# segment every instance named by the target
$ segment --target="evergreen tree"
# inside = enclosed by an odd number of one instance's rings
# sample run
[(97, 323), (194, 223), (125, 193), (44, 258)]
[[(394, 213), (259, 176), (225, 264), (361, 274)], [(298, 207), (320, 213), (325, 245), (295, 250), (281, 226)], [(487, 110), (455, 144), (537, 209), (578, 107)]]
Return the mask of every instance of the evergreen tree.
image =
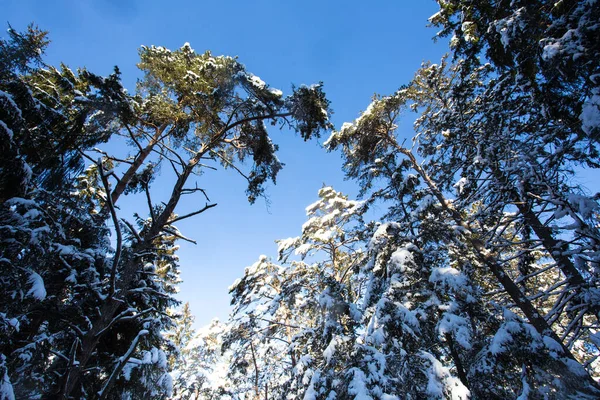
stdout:
[[(203, 336), (193, 328), (194, 318), (189, 307), (189, 303), (185, 303), (183, 307), (178, 313), (174, 315), (175, 325), (171, 332), (167, 333), (167, 338), (175, 349), (170, 355), (169, 360), (169, 364), (174, 381), (173, 384), (173, 398), (177, 399), (198, 398), (202, 392), (207, 389), (208, 377), (203, 374), (203, 370), (210, 366), (206, 364), (216, 362), (215, 358), (210, 356), (207, 344), (212, 338), (208, 338)], [(220, 352), (220, 350), (213, 347), (212, 351)], [(219, 323), (215, 321), (217, 327)]]
[[(247, 175), (249, 200), (254, 201), (262, 192), (262, 184), (268, 179), (274, 179), (281, 166), (274, 154), (277, 148), (268, 137), (264, 121), (284, 121), (299, 131), (305, 140), (329, 125), (322, 111), (328, 104), (319, 86), (298, 88), (289, 98), (282, 99), (281, 92), (271, 89), (261, 80), (245, 71), (243, 66), (230, 57), (214, 57), (209, 53), (197, 54), (187, 45), (174, 52), (161, 48), (142, 48), (140, 67), (146, 75), (139, 85), (139, 92), (132, 100), (134, 112), (140, 117), (134, 130), (124, 123), (124, 129), (140, 150), (112, 191), (108, 179), (114, 175), (100, 163), (96, 164), (107, 195), (101, 200), (101, 213), (112, 221), (116, 230), (117, 246), (112, 260), (99, 315), (81, 339), (81, 348), (74, 366), (64, 378), (63, 397), (82, 391), (84, 370), (99, 362), (95, 355), (107, 330), (119, 326), (124, 318), (130, 325), (126, 341), (132, 345), (123, 354), (114, 354), (113, 370), (100, 389), (100, 397), (105, 397), (113, 387), (121, 370), (150, 353), (157, 352), (159, 361), (163, 359), (161, 347), (161, 331), (170, 328), (163, 315), (166, 308), (173, 305), (173, 300), (162, 290), (141, 279), (149, 275), (138, 266), (152, 264), (157, 273), (173, 263), (164, 258), (171, 257), (173, 238), (187, 240), (172, 224), (201, 213), (215, 206), (208, 203), (200, 210), (181, 216), (173, 214), (181, 196), (199, 191), (185, 186), (201, 167), (200, 160), (211, 159), (228, 167), (234, 166), (234, 157), (242, 161), (248, 157), (253, 159), (253, 170)], [(139, 188), (144, 191), (148, 202), (149, 218), (141, 221), (138, 229), (118, 219), (114, 203), (122, 193), (119, 188), (123, 182), (128, 182), (128, 190), (135, 191)], [(169, 199), (160, 207), (152, 203), (149, 191), (152, 171), (166, 161), (173, 168), (177, 178)], [(146, 129), (160, 133), (161, 141), (148, 145), (158, 158), (144, 166), (143, 149), (136, 135), (143, 137)], [(154, 354), (150, 363), (158, 368), (158, 379), (168, 387), (169, 383), (159, 377), (166, 365), (154, 363)], [(143, 384), (134, 393), (151, 393), (152, 387), (145, 389)], [(118, 162), (115, 158), (105, 157), (105, 162)], [(120, 229), (127, 229), (130, 235), (124, 236)], [(142, 343), (136, 351), (136, 339)], [(143, 378), (148, 385), (153, 380)], [(128, 310), (138, 310), (134, 315)]]
[[(454, 64), (425, 65), (410, 84), (390, 96), (376, 98), (360, 118), (333, 134), (327, 144), (344, 148), (348, 176), (360, 179), (366, 192), (374, 187), (375, 177), (385, 177), (383, 188), (371, 191), (372, 197), (391, 201), (389, 215), (400, 215), (399, 223), (407, 224), (412, 214), (433, 206), (437, 219), (428, 228), (422, 216), (409, 227), (421, 246), (429, 242), (448, 247), (450, 263), (458, 263), (460, 272), (474, 279), (481, 327), (470, 311), (471, 329), (491, 335), (472, 347), (478, 351), (467, 359), (476, 361), (460, 373), (471, 386), (472, 394), (482, 398), (557, 393), (564, 397), (598, 393), (594, 380), (579, 378), (584, 364), (591, 375), (598, 375), (594, 363), (598, 350), (594, 342), (597, 311), (595, 292), (597, 216), (597, 202), (571, 181), (578, 166), (597, 168), (597, 160), (595, 84), (588, 74), (598, 70), (597, 59), (586, 58), (597, 53), (597, 43), (591, 39), (599, 14), (595, 3), (552, 4), (440, 1), (441, 12), (432, 17), (432, 23), (443, 26), (442, 34), (455, 34), (451, 40), (455, 58)], [(403, 146), (396, 133), (396, 122), (403, 110), (410, 108), (421, 113), (415, 123), (414, 151)], [(412, 193), (413, 201), (406, 202), (401, 195), (407, 186), (415, 187), (415, 182), (423, 184), (423, 194)], [(485, 291), (496, 296), (491, 308), (481, 301)], [(490, 382), (489, 369), (503, 371), (495, 385)], [(447, 343), (458, 371), (459, 353)], [(491, 63), (485, 64), (478, 58), (485, 53)], [(574, 67), (568, 74), (563, 74), (567, 62)], [(437, 238), (424, 240), (432, 232), (438, 231)], [(538, 358), (525, 357), (535, 349)], [(430, 248), (422, 254), (429, 256), (436, 253)], [(415, 175), (404, 175), (411, 169)]]
[[(187, 45), (174, 53), (162, 48), (142, 48), (140, 67), (146, 75), (133, 97), (120, 86), (118, 70), (106, 79), (83, 70), (76, 74), (63, 65), (60, 70), (42, 64), (40, 57), (47, 42), (44, 33), (31, 28), (25, 35), (10, 31), (10, 40), (1, 42), (1, 85), (3, 149), (6, 155), (0, 168), (2, 233), (1, 284), (8, 296), (2, 302), (0, 326), (2, 333), (0, 370), (5, 396), (38, 396), (120, 398), (165, 398), (172, 388), (166, 352), (172, 351), (163, 334), (173, 326), (166, 310), (177, 303), (172, 297), (179, 282), (175, 240), (188, 240), (172, 224), (201, 213), (215, 206), (207, 203), (201, 210), (180, 216), (174, 214), (181, 196), (202, 190), (186, 186), (208, 159), (239, 171), (236, 162), (252, 158), (253, 169), (246, 175), (250, 202), (261, 195), (264, 181), (275, 178), (282, 164), (275, 157), (276, 146), (269, 139), (264, 121), (290, 125), (306, 140), (330, 126), (325, 116), (328, 105), (320, 86), (296, 88), (293, 95), (283, 99), (281, 92), (270, 88), (233, 58), (196, 53)], [(150, 198), (150, 185), (163, 163), (172, 167), (177, 175), (170, 198), (159, 206)], [(147, 217), (137, 215), (134, 224), (118, 215), (117, 202), (122, 195), (134, 195), (141, 191), (148, 205)], [(131, 158), (122, 158), (94, 148), (115, 135), (127, 137), (135, 150)]]
[[(232, 353), (229, 379), (239, 388), (250, 382), (248, 376), (254, 376), (253, 382), (246, 389), (253, 398), (267, 398), (302, 397), (307, 392), (334, 395), (338, 382), (336, 375), (342, 371), (345, 363), (349, 362), (349, 353), (343, 349), (351, 345), (360, 316), (355, 302), (358, 298), (358, 283), (352, 275), (363, 255), (359, 247), (359, 232), (352, 232), (350, 228), (360, 222), (361, 202), (351, 201), (328, 186), (319, 191), (320, 200), (306, 208), (309, 219), (302, 227), (302, 236), (280, 240), (278, 248), (280, 261), (285, 261), (283, 266), (275, 265), (264, 256), (254, 265), (246, 269), (244, 277), (231, 286), (233, 310), (225, 343)], [(300, 256), (301, 260), (289, 260), (293, 255)]]
[[(598, 351), (581, 351), (590, 341), (588, 327), (597, 325), (599, 309), (594, 293), (598, 278), (596, 252), (598, 242), (597, 199), (585, 189), (574, 183), (575, 172), (584, 168), (598, 168), (598, 83), (596, 77), (600, 68), (597, 61), (598, 43), (594, 40), (600, 9), (595, 2), (570, 2), (530, 4), (526, 2), (513, 2), (497, 9), (488, 2), (476, 2), (466, 7), (462, 2), (448, 2), (432, 19), (433, 23), (443, 27), (442, 34), (454, 33), (455, 58), (462, 58), (453, 69), (454, 81), (452, 87), (460, 87), (461, 91), (441, 92), (438, 97), (452, 106), (444, 118), (424, 118), (423, 147), (429, 154), (434, 140), (440, 143), (450, 141), (457, 150), (457, 158), (466, 158), (477, 151), (482, 161), (469, 168), (461, 167), (455, 169), (482, 176), (479, 187), (491, 194), (490, 201), (497, 204), (496, 212), (505, 206), (516, 208), (516, 222), (523, 225), (517, 232), (529, 242), (526, 252), (540, 246), (561, 273), (555, 275), (551, 285), (562, 285), (562, 290), (553, 289), (547, 307), (549, 320), (580, 359), (592, 362)], [(434, 138), (434, 127), (442, 124), (459, 128), (442, 140)], [(457, 124), (456, 115), (459, 109), (473, 109), (472, 116)], [(457, 19), (460, 12), (471, 33), (468, 38)], [(491, 63), (484, 66), (476, 59), (484, 53)], [(450, 167), (458, 167), (457, 162), (445, 163)], [(464, 144), (460, 147), (454, 145), (459, 141)], [(526, 274), (528, 279), (537, 275)]]
[[(105, 91), (103, 86), (118, 82), (118, 73), (101, 82), (96, 76), (85, 71), (75, 74), (64, 66), (59, 70), (42, 68), (41, 56), (47, 43), (46, 33), (31, 27), (23, 34), (9, 29), (9, 39), (0, 41), (1, 76), (0, 87), (3, 106), (0, 112), (4, 155), (0, 172), (0, 209), (2, 248), (0, 281), (5, 295), (1, 304), (2, 325), (1, 350), (5, 368), (3, 387), (19, 398), (52, 391), (54, 380), (49, 377), (64, 372), (64, 361), (68, 356), (76, 323), (83, 320), (81, 302), (88, 286), (97, 283), (97, 276), (92, 271), (103, 264), (107, 251), (106, 230), (86, 212), (90, 204), (73, 193), (72, 178), (82, 170), (83, 163), (80, 151), (106, 140), (106, 135), (87, 135), (86, 120), (92, 108), (86, 103), (74, 99), (85, 94), (99, 107), (110, 104), (116, 92)], [(108, 113), (106, 120), (114, 119), (114, 114)]]

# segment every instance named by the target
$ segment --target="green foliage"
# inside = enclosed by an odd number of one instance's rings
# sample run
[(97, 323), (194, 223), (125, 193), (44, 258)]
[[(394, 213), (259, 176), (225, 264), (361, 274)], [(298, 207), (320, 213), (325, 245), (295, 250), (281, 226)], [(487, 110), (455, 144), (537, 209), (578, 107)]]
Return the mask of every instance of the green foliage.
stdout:
[[(350, 250), (344, 260), (358, 260), (343, 280), (336, 273), (337, 241), (348, 237), (348, 230), (332, 231), (329, 223), (344, 213), (339, 210), (318, 214), (328, 198), (324, 188), (321, 200), (307, 209), (311, 217), (303, 227), (303, 236), (278, 242), (285, 266), (277, 266), (263, 257), (231, 288), (235, 310), (228, 338), (232, 351), (231, 380), (243, 392), (262, 399), (272, 377), (288, 384), (275, 388), (305, 399), (362, 398), (598, 398), (598, 289), (598, 198), (575, 183), (580, 168), (598, 168), (598, 124), (600, 120), (598, 42), (600, 3), (580, 1), (544, 2), (439, 0), (440, 10), (430, 19), (450, 41), (453, 59), (443, 58), (439, 64), (425, 63), (410, 83), (389, 96), (376, 96), (360, 117), (332, 134), (325, 146), (343, 151), (346, 175), (360, 182), (365, 208), (386, 207), (380, 224), (358, 224), (357, 246), (367, 251), (359, 257)], [(398, 130), (398, 119), (411, 110), (417, 113), (411, 149)], [(273, 354), (280, 355), (275, 362), (289, 368), (273, 368)], [(312, 265), (303, 258), (320, 254)], [(293, 251), (303, 261), (291, 260)], [(305, 357), (295, 358), (297, 348)]]
[(27, 32), (20, 33), (14, 30), (9, 24), (9, 40), (0, 39), (0, 69), (1, 73), (0, 78), (3, 80), (12, 78), (14, 73), (25, 73), (29, 72), (36, 67), (42, 64), (41, 57), (50, 42), (47, 38), (48, 32), (41, 30), (32, 24), (27, 27)]
[[(283, 164), (276, 157), (277, 146), (271, 142), (264, 122), (292, 126), (306, 140), (329, 127), (326, 100), (320, 86), (303, 87), (284, 100), (280, 91), (269, 87), (234, 58), (195, 53), (187, 44), (174, 52), (158, 47), (141, 47), (139, 67), (145, 74), (133, 96), (122, 87), (118, 67), (109, 77), (100, 77), (84, 69), (74, 72), (63, 64), (59, 69), (42, 64), (41, 56), (47, 43), (46, 33), (31, 27), (24, 35), (9, 30), (10, 39), (0, 41), (0, 148), (5, 156), (0, 163), (1, 286), (7, 295), (0, 303), (0, 375), (17, 397), (43, 396), (61, 398), (164, 398), (172, 393), (173, 383), (168, 371), (167, 355), (190, 341), (191, 331), (174, 342), (166, 340), (164, 332), (173, 329), (173, 321), (166, 311), (179, 303), (173, 297), (180, 282), (176, 240), (187, 240), (173, 224), (216, 206), (208, 203), (203, 209), (179, 217), (175, 211), (182, 196), (204, 190), (187, 186), (210, 163), (234, 168), (248, 180), (248, 198), (252, 202), (263, 193), (264, 182), (275, 179)], [(164, 203), (154, 204), (150, 188), (164, 165), (174, 170), (171, 197)], [(120, 215), (118, 203), (121, 196), (142, 196), (148, 209), (135, 213), (135, 224)], [(131, 155), (122, 158), (95, 148), (123, 136), (131, 145)], [(199, 393), (203, 380), (199, 375), (197, 385), (186, 393)], [(244, 161), (251, 160), (251, 172), (243, 173)]]

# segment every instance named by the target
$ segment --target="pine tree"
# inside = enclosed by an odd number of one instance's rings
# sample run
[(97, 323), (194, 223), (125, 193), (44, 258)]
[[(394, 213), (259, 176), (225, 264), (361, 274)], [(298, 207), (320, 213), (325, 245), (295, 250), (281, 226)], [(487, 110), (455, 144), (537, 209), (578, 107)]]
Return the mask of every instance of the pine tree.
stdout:
[[(118, 335), (117, 328), (127, 321), (125, 341), (129, 346), (111, 353), (113, 367), (107, 368), (108, 379), (100, 385), (99, 394), (101, 399), (111, 392), (121, 371), (141, 359), (143, 365), (157, 369), (153, 374), (168, 388), (169, 383), (161, 378), (164, 369), (161, 331), (169, 328), (169, 321), (163, 317), (164, 310), (174, 304), (161, 280), (155, 280), (140, 266), (152, 264), (158, 276), (172, 263), (173, 239), (188, 240), (172, 225), (178, 221), (199, 214), (215, 206), (208, 203), (199, 210), (179, 217), (173, 213), (182, 196), (200, 191), (200, 189), (186, 187), (190, 178), (201, 168), (200, 160), (211, 159), (228, 167), (234, 166), (234, 156), (242, 161), (251, 156), (254, 163), (252, 171), (247, 175), (249, 200), (254, 201), (262, 192), (262, 184), (268, 179), (274, 179), (281, 166), (274, 154), (276, 148), (268, 137), (264, 121), (287, 121), (307, 140), (329, 125), (320, 109), (326, 109), (328, 104), (319, 86), (298, 88), (292, 96), (282, 100), (280, 92), (270, 88), (256, 77), (246, 72), (241, 64), (229, 57), (214, 57), (209, 53), (197, 54), (187, 45), (174, 52), (161, 48), (142, 48), (140, 68), (147, 74), (139, 85), (139, 92), (131, 101), (133, 112), (139, 116), (135, 126), (129, 126), (127, 120), (122, 120), (123, 128), (139, 150), (113, 189), (109, 181), (115, 174), (109, 167), (119, 159), (108, 156), (95, 164), (106, 195), (99, 198), (100, 214), (114, 224), (117, 241), (103, 290), (104, 299), (99, 306), (99, 315), (81, 338), (81, 347), (74, 365), (64, 377), (63, 397), (86, 391), (82, 377), (94, 365), (104, 369), (112, 363), (96, 358), (103, 339), (110, 332)], [(137, 228), (118, 218), (115, 203), (126, 190), (120, 186), (125, 182), (131, 194), (139, 189), (145, 193), (148, 204), (149, 218), (142, 220)], [(152, 171), (167, 162), (174, 170), (176, 178), (170, 198), (160, 207), (152, 203), (149, 190)], [(152, 379), (140, 376), (137, 380), (140, 384), (132, 393), (152, 395), (150, 384)], [(161, 140), (143, 147), (138, 140), (146, 130), (157, 132)], [(146, 163), (143, 153), (147, 147), (157, 158)], [(151, 354), (149, 364), (143, 360)]]
[[(356, 330), (359, 326), (360, 316), (357, 304), (361, 282), (357, 279), (356, 272), (364, 256), (360, 241), (363, 234), (362, 221), (364, 203), (350, 200), (343, 194), (330, 187), (322, 187), (318, 193), (320, 199), (306, 208), (308, 220), (302, 227), (302, 236), (278, 241), (279, 258), (287, 264), (286, 272), (282, 279), (282, 293), (272, 307), (283, 312), (296, 328), (285, 330), (292, 350), (292, 365), (295, 369), (290, 391), (298, 397), (323, 396), (330, 397), (339, 391), (339, 375), (350, 361), (351, 348), (356, 338)], [(292, 255), (300, 256), (302, 260), (289, 260)]]
[(203, 382), (194, 375), (200, 371), (193, 371), (198, 367), (195, 362), (197, 357), (193, 353), (192, 346), (196, 333), (193, 327), (194, 319), (187, 301), (181, 310), (177, 310), (173, 316), (174, 322), (174, 328), (165, 336), (175, 350), (170, 353), (169, 360), (169, 365), (173, 379), (173, 398), (187, 398), (199, 392)]
[[(598, 312), (593, 289), (596, 280), (597, 202), (582, 189), (571, 183), (577, 167), (597, 168), (597, 120), (596, 83), (593, 77), (598, 70), (596, 42), (592, 38), (598, 16), (597, 4), (582, 2), (548, 4), (444, 1), (430, 21), (443, 28), (441, 35), (452, 35), (453, 63), (425, 64), (411, 83), (390, 96), (377, 98), (357, 120), (332, 135), (327, 144), (344, 149), (348, 176), (359, 179), (366, 194), (391, 202), (389, 214), (411, 231), (418, 246), (436, 242), (452, 251), (445, 258), (474, 283), (478, 313), (462, 308), (470, 317), (472, 329), (489, 335), (473, 347), (478, 352), (465, 359), (476, 360), (461, 373), (476, 397), (502, 397), (553, 390), (564, 396), (584, 396), (580, 391), (595, 393), (597, 385), (590, 379), (579, 379), (584, 364), (590, 374), (597, 375), (594, 365), (598, 350), (593, 341)], [(403, 145), (395, 132), (398, 117), (406, 109), (418, 111), (412, 150)], [(410, 215), (433, 206), (436, 217), (432, 224), (416, 221)], [(490, 368), (504, 371), (496, 384), (490, 384)], [(481, 301), (486, 291), (495, 298), (492, 308)], [(448, 343), (458, 371), (461, 354)], [(374, 186), (375, 178), (386, 177), (382, 188)], [(540, 358), (526, 358), (533, 348)], [(422, 253), (429, 257), (437, 250), (430, 248)]]
[[(1, 130), (6, 157), (0, 170), (2, 234), (2, 288), (8, 295), (1, 305), (2, 352), (0, 370), (3, 377), (3, 392), (20, 398), (35, 395), (69, 397), (130, 398), (164, 398), (172, 391), (166, 352), (171, 350), (163, 334), (173, 326), (166, 310), (178, 303), (172, 297), (179, 282), (176, 240), (187, 240), (173, 224), (216, 206), (208, 203), (196, 212), (179, 216), (174, 213), (181, 196), (203, 191), (187, 185), (208, 159), (229, 169), (248, 158), (253, 159), (251, 173), (241, 173), (247, 178), (249, 201), (261, 196), (265, 180), (274, 180), (281, 166), (275, 155), (276, 147), (269, 139), (264, 121), (290, 125), (306, 140), (329, 126), (326, 116), (328, 105), (320, 86), (296, 88), (293, 95), (286, 98), (250, 73), (234, 58), (197, 54), (187, 45), (174, 53), (162, 48), (142, 48), (140, 68), (146, 73), (135, 96), (128, 95), (119, 82), (119, 71), (104, 79), (83, 69), (75, 73), (65, 66), (58, 69), (43, 65), (40, 56), (46, 43), (45, 34), (32, 28), (26, 35), (10, 31), (10, 40), (2, 41)], [(176, 177), (169, 200), (159, 206), (150, 198), (150, 185), (163, 164), (173, 167)], [(120, 196), (141, 192), (149, 207), (146, 217), (138, 213), (134, 224), (121, 217), (116, 204)], [(122, 158), (94, 148), (118, 134), (129, 139), (134, 149), (132, 158)]]
[[(585, 354), (583, 342), (591, 343), (587, 327), (597, 325), (599, 309), (593, 293), (597, 281), (596, 250), (598, 242), (597, 200), (584, 189), (573, 183), (576, 171), (585, 168), (598, 168), (597, 132), (599, 107), (597, 99), (598, 85), (596, 76), (600, 68), (596, 58), (599, 49), (594, 37), (600, 9), (595, 2), (539, 3), (535, 7), (525, 2), (514, 2), (499, 10), (484, 2), (472, 3), (463, 18), (477, 18), (474, 24), (470, 22), (473, 40), (467, 40), (457, 22), (457, 16), (466, 6), (460, 2), (451, 2), (432, 18), (432, 22), (443, 27), (443, 34), (454, 33), (455, 57), (465, 57), (455, 68), (457, 85), (466, 88), (460, 93), (442, 94), (446, 102), (477, 110), (448, 140), (466, 142), (464, 133), (477, 141), (482, 163), (471, 169), (488, 174), (485, 185), (495, 195), (493, 201), (500, 207), (510, 204), (518, 210), (517, 218), (523, 226), (521, 234), (530, 240), (530, 248), (540, 246), (553, 261), (560, 272), (552, 283), (566, 282), (560, 292), (554, 291), (553, 304), (548, 305), (548, 318), (564, 338), (569, 347), (576, 348), (580, 359), (590, 361), (596, 357), (596, 349)], [(476, 58), (484, 52), (491, 63), (482, 67)], [(476, 89), (472, 87), (476, 78), (481, 82)], [(431, 135), (425, 135), (425, 143), (432, 142)], [(472, 144), (460, 151), (474, 151)], [(448, 124), (447, 117), (434, 122)]]

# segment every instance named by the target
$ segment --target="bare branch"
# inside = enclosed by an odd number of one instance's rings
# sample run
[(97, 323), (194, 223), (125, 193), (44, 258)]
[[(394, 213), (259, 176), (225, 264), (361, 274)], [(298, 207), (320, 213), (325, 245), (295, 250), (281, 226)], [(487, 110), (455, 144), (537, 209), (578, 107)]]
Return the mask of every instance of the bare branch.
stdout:
[(134, 143), (138, 148), (141, 152), (143, 149), (143, 148), (137, 139), (136, 139), (134, 134), (128, 124), (124, 124), (125, 127), (128, 132), (130, 137)]
[(116, 281), (116, 274), (122, 250), (122, 234), (114, 205), (110, 193), (110, 188), (107, 177), (103, 170), (101, 160), (98, 160), (97, 163), (99, 170), (100, 177), (107, 195), (105, 199), (109, 209), (114, 225), (117, 238), (116, 249), (111, 270), (110, 281), (109, 298), (114, 296)]
[(218, 157), (225, 163), (230, 167), (234, 169), (243, 177), (247, 180), (249, 180), (249, 177), (242, 172), (237, 166), (230, 161), (223, 157), (222, 155), (215, 151), (211, 150), (210, 152)]
[(152, 150), (155, 152), (166, 158), (171, 159), (166, 155), (166, 151), (167, 152), (173, 155), (177, 158), (179, 165), (180, 163), (183, 167), (184, 166), (186, 165), (186, 161), (179, 155), (177, 151), (173, 149), (169, 146), (163, 142), (157, 142), (157, 146), (161, 149), (161, 151), (154, 149)]
[(173, 160), (169, 158), (167, 158), (173, 170), (177, 177), (181, 176)]
[(139, 244), (142, 240), (142, 239), (137, 231), (130, 222), (129, 222), (123, 218), (119, 219), (124, 223), (129, 230), (135, 237)]
[(103, 155), (106, 159), (110, 159), (110, 160), (122, 163), (130, 164), (130, 166), (133, 162), (133, 161), (125, 159), (121, 159), (110, 155), (104, 151), (98, 148), (93, 148), (92, 151)]
[(209, 209), (214, 207), (217, 206), (217, 202), (212, 204), (207, 204), (201, 209), (197, 211), (178, 217), (175, 218), (169, 221), (168, 224), (172, 224), (176, 222), (199, 214), (204, 212)]
[(152, 204), (151, 197), (149, 189), (149, 185), (146, 181), (145, 183), (144, 181), (143, 186), (146, 197), (152, 222), (154, 222), (155, 219), (155, 215), (154, 210)]
[(181, 193), (184, 194), (192, 194), (199, 191), (203, 194), (207, 201), (210, 202), (210, 200), (205, 190), (201, 188), (198, 187), (196, 182), (195, 187), (195, 188), (186, 189), (182, 189)]
[(196, 165), (202, 168), (207, 168), (212, 170), (217, 171), (217, 168), (209, 165), (207, 164), (203, 164), (199, 163)]
[(239, 120), (238, 120), (233, 123), (226, 125), (223, 129), (223, 133), (229, 131), (235, 127), (243, 124), (249, 122), (260, 120), (271, 119), (281, 118), (285, 118), (293, 115), (290, 111), (286, 113), (272, 114), (249, 117)]
[(167, 233), (177, 237), (178, 238), (189, 242), (195, 244), (197, 244), (197, 242), (192, 239), (186, 237), (177, 232), (166, 227), (163, 227), (163, 231)]

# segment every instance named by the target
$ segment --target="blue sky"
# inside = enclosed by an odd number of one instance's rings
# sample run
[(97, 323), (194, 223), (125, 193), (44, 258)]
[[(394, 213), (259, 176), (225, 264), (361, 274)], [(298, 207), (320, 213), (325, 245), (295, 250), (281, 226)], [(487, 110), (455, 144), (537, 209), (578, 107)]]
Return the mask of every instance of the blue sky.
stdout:
[[(422, 61), (438, 61), (447, 49), (445, 42), (433, 43), (434, 29), (426, 27), (428, 17), (437, 11), (434, 0), (404, 1), (245, 1), (71, 0), (2, 0), (3, 19), (20, 31), (31, 21), (49, 31), (52, 42), (47, 52), (46, 62), (56, 65), (61, 61), (73, 68), (84, 66), (98, 74), (108, 75), (116, 64), (121, 69), (124, 85), (132, 92), (139, 75), (135, 67), (139, 45), (158, 45), (173, 49), (187, 42), (198, 52), (209, 50), (216, 55), (237, 55), (250, 71), (272, 86), (289, 93), (291, 84), (323, 82), (334, 111), (332, 119), (336, 127), (355, 118), (365, 109), (374, 93), (388, 94), (409, 80)], [(226, 318), (229, 308), (228, 286), (262, 254), (274, 257), (276, 252), (275, 240), (299, 235), (305, 219), (304, 207), (316, 200), (318, 190), (324, 183), (353, 196), (358, 191), (355, 182), (344, 181), (339, 154), (327, 154), (319, 145), (325, 140), (305, 143), (291, 132), (272, 131), (273, 140), (280, 145), (279, 157), (286, 165), (278, 177), (277, 185), (268, 186), (269, 205), (260, 199), (252, 207), (246, 201), (244, 181), (232, 171), (207, 172), (198, 178), (198, 183), (218, 206), (196, 218), (177, 225), (183, 233), (197, 241), (198, 245), (181, 243), (180, 259), (183, 282), (179, 298), (190, 302), (198, 327), (207, 323), (214, 317)], [(177, 211), (181, 214), (204, 205), (202, 198), (185, 200)], [(136, 210), (135, 201), (122, 206), (122, 216), (127, 218)], [(166, 187), (160, 182), (154, 190), (159, 196)]]

